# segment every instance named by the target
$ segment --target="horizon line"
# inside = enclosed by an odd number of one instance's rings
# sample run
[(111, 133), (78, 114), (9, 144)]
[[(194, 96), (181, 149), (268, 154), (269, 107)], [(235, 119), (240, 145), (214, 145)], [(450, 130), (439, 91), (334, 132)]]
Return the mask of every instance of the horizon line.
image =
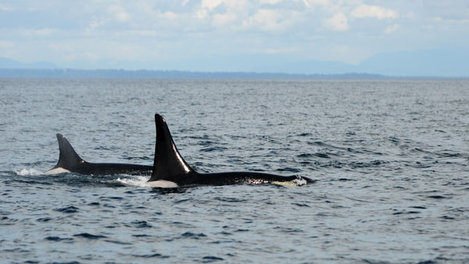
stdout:
[[(0, 78), (43, 78), (58, 79), (75, 78), (80, 79), (89, 78), (108, 79), (106, 78), (123, 79), (135, 79), (139, 78), (146, 79), (201, 79), (205, 78), (210, 79), (234, 79), (238, 78), (253, 79), (260, 79), (267, 77), (278, 79), (284, 78), (289, 79), (469, 79), (469, 76), (465, 76), (405, 75), (398, 76), (394, 75), (388, 75), (379, 73), (359, 72), (325, 73), (303, 73), (281, 72), (234, 71), (204, 71), (180, 70), (130, 69), (104, 68), (91, 69), (75, 68), (0, 68)], [(125, 75), (116, 75), (116, 73), (124, 73)]]

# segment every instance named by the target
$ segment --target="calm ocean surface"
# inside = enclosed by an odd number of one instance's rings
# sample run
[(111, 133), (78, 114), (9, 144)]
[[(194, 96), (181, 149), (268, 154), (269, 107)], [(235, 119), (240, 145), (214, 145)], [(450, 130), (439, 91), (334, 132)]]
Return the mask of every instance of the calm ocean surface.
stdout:
[[(0, 263), (426, 263), (469, 263), (469, 80), (298, 80), (280, 81), (258, 80), (56, 80), (0, 79)], [(165, 116), (179, 150), (189, 164), (201, 172), (215, 172), (239, 170), (261, 171), (285, 175), (302, 175), (318, 180), (315, 184), (298, 187), (265, 185), (199, 186), (171, 192), (151, 189), (145, 185), (148, 176), (117, 175), (113, 176), (88, 176), (76, 174), (44, 175), (57, 162), (59, 154), (55, 134), (60, 133), (67, 137), (80, 155), (89, 162), (113, 162), (152, 164), (155, 138), (154, 117), (155, 112)]]

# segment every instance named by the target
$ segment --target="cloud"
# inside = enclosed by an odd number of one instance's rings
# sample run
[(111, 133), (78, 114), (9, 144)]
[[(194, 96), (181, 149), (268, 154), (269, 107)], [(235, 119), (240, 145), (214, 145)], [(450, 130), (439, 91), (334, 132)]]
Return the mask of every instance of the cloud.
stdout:
[(434, 22), (441, 23), (446, 23), (463, 24), (467, 24), (469, 23), (469, 19), (445, 19), (441, 17), (435, 17), (432, 19)]
[(330, 1), (328, 0), (303, 0), (303, 2), (306, 7), (310, 7), (314, 5), (325, 6), (327, 6), (328, 5)]
[(230, 1), (222, 0), (203, 0), (201, 4), (201, 8), (204, 9), (206, 9), (210, 11), (216, 8), (221, 5), (221, 4), (225, 2), (229, 2)]
[(346, 31), (349, 29), (348, 20), (345, 14), (343, 13), (338, 13), (326, 20), (325, 21), (324, 23), (326, 27), (336, 31)]
[(262, 52), (266, 54), (284, 54), (293, 53), (298, 51), (298, 48), (294, 47), (288, 47), (284, 48), (271, 48), (263, 49)]
[[(201, 58), (224, 54), (237, 54), (244, 57), (255, 53), (280, 54), (289, 57), (356, 62), (379, 52), (443, 46), (469, 46), (469, 41), (466, 36), (469, 29), (469, 19), (467, 15), (467, 0), (441, 1), (434, 0), (416, 1), (399, 0), (393, 1), (371, 0), (178, 0), (174, 1), (150, 0), (125, 1), (121, 0), (42, 1), (0, 1), (0, 52), (8, 53), (12, 58), (25, 61), (48, 60), (59, 66), (66, 57), (67, 63), (86, 66), (87, 61), (94, 61), (96, 66), (107, 61), (131, 61), (136, 65), (150, 61), (147, 65), (161, 65), (162, 58), (177, 65), (185, 60), (197, 61)], [(54, 43), (63, 43), (62, 47), (54, 47)], [(376, 37), (370, 42), (370, 36)], [(73, 47), (73, 51), (66, 48)]]
[(215, 27), (220, 27), (218, 28), (224, 27), (233, 23), (236, 21), (237, 21), (237, 16), (233, 13), (225, 13), (223, 14), (217, 14), (213, 15), (212, 22)]
[(16, 9), (14, 8), (13, 8), (3, 3), (0, 3), (0, 11), (13, 11)]
[(270, 32), (282, 31), (286, 29), (298, 20), (294, 17), (300, 13), (290, 9), (280, 8), (273, 6), (264, 7), (263, 4), (272, 5), (280, 4), (284, 0), (260, 0), (256, 3), (252, 1), (242, 0), (203, 0), (198, 7), (192, 11), (193, 17), (198, 19), (199, 26), (203, 26), (207, 21), (215, 30), (220, 29), (224, 31), (228, 29), (236, 32), (243, 31), (256, 30)]
[(94, 31), (99, 28), (106, 26), (112, 26), (113, 23), (126, 23), (130, 21), (131, 15), (126, 10), (123, 6), (117, 5), (110, 5), (109, 7), (103, 8), (103, 12), (96, 12), (96, 15), (92, 17), (86, 28), (86, 33), (90, 33)]
[(201, 20), (205, 20), (212, 21), (215, 27), (223, 26), (227, 24), (236, 22), (241, 23), (244, 17), (248, 12), (250, 4), (249, 1), (243, 0), (203, 0), (200, 5), (197, 9), (193, 10), (193, 16)]
[(387, 34), (393, 33), (393, 32), (397, 31), (400, 27), (400, 25), (398, 24), (395, 24), (391, 25), (387, 27), (386, 28), (384, 32)]
[(164, 13), (163, 12), (163, 17), (167, 18), (166, 19), (172, 20), (176, 20), (180, 17), (179, 16), (177, 13), (169, 11), (168, 11)]
[(31, 37), (42, 37), (49, 36), (53, 34), (57, 31), (56, 29), (48, 28), (43, 28), (41, 29), (22, 29), (18, 31), (22, 36)]
[(156, 30), (124, 30), (126, 31), (121, 31), (116, 34), (118, 36), (126, 37), (130, 36), (141, 37), (154, 37), (158, 36), (158, 34)]
[(108, 8), (108, 12), (112, 15), (113, 19), (118, 22), (125, 22), (129, 21), (130, 17), (130, 16), (123, 7), (117, 5), (113, 5)]
[(281, 0), (259, 0), (259, 3), (262, 4), (269, 4), (274, 5), (279, 3), (283, 1)]
[(391, 9), (387, 9), (379, 6), (373, 5), (362, 5), (352, 10), (351, 16), (357, 18), (376, 18), (381, 20), (382, 19), (393, 19), (398, 18), (399, 14), (397, 11)]
[(88, 25), (86, 30), (88, 33), (93, 31), (102, 26), (107, 23), (106, 22), (104, 19), (94, 19), (96, 20), (92, 20)]
[(268, 9), (260, 9), (252, 16), (243, 22), (244, 29), (254, 28), (266, 31), (280, 31), (284, 30), (292, 23), (293, 17), (288, 16), (285, 12), (282, 12), (278, 10)]
[(4, 41), (0, 40), (0, 48), (4, 49), (11, 48), (15, 47), (15, 44), (13, 42), (9, 41)]

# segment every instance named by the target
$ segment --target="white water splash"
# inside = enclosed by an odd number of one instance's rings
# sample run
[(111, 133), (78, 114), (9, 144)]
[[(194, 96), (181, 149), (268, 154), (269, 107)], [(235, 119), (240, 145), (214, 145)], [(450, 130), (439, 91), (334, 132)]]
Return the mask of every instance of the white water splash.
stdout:
[(43, 174), (42, 172), (33, 168), (28, 168), (30, 169), (22, 169), (18, 171), (19, 170), (16, 170), (13, 172), (20, 176), (24, 176), (39, 175)]
[(272, 184), (283, 186), (302, 186), (307, 184), (307, 181), (304, 179), (300, 178), (289, 181), (284, 181), (286, 182), (280, 181), (273, 181)]
[(299, 178), (292, 181), (292, 182), (296, 184), (298, 186), (302, 186), (307, 184), (307, 181), (306, 180), (302, 178)]
[(148, 183), (148, 177), (142, 176), (133, 176), (130, 178), (119, 178), (115, 180), (118, 182), (127, 185), (131, 186), (144, 187), (150, 187), (150, 185)]

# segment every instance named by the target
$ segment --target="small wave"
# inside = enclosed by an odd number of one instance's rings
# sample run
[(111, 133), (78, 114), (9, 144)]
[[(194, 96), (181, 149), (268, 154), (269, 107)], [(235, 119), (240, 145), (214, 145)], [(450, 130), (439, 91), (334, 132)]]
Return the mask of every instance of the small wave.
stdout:
[(206, 256), (202, 258), (202, 263), (210, 263), (218, 261), (223, 261), (224, 259), (219, 257), (213, 256)]
[(186, 232), (182, 234), (181, 235), (182, 238), (187, 238), (196, 239), (196, 240), (200, 239), (204, 237), (208, 237), (203, 233), (198, 233)]
[(54, 210), (58, 212), (69, 213), (75, 213), (79, 211), (79, 208), (78, 208), (74, 206), (67, 206), (69, 207), (59, 208)]
[(28, 168), (30, 169), (22, 169), (18, 171), (16, 170), (13, 172), (17, 175), (22, 176), (29, 176), (40, 175), (44, 173), (40, 171), (33, 168)]
[(293, 203), (291, 204), (299, 207), (309, 207), (311, 206), (305, 203)]
[(147, 221), (140, 221), (136, 220), (136, 221), (131, 222), (132, 225), (138, 228), (151, 228), (152, 226), (150, 223), (149, 225)]
[(222, 152), (228, 149), (229, 148), (223, 147), (218, 146), (216, 147), (209, 147), (201, 149), (200, 151), (205, 152)]
[(73, 236), (75, 237), (79, 237), (88, 239), (93, 240), (104, 238), (108, 238), (106, 236), (102, 235), (96, 235), (88, 233), (85, 232), (85, 233), (74, 234)]
[(134, 176), (130, 178), (120, 178), (116, 179), (117, 182), (125, 185), (141, 187), (150, 187), (150, 185), (148, 183), (148, 177), (142, 176)]
[(164, 255), (157, 253), (153, 253), (155, 254), (145, 254), (137, 255), (139, 254), (132, 255), (133, 257), (144, 258), (169, 258), (169, 256)]
[(45, 240), (52, 241), (60, 242), (61, 241), (71, 241), (74, 239), (72, 238), (63, 238), (56, 236), (49, 236), (45, 238)]
[(444, 199), (449, 198), (448, 196), (440, 195), (429, 195), (431, 196), (427, 196), (427, 198), (436, 199)]
[(248, 200), (241, 199), (230, 197), (215, 197), (215, 201), (216, 200), (224, 202), (231, 202), (238, 203), (245, 202)]
[(283, 167), (285, 168), (281, 168), (277, 169), (277, 171), (282, 172), (298, 173), (301, 171), (300, 169), (291, 167)]

